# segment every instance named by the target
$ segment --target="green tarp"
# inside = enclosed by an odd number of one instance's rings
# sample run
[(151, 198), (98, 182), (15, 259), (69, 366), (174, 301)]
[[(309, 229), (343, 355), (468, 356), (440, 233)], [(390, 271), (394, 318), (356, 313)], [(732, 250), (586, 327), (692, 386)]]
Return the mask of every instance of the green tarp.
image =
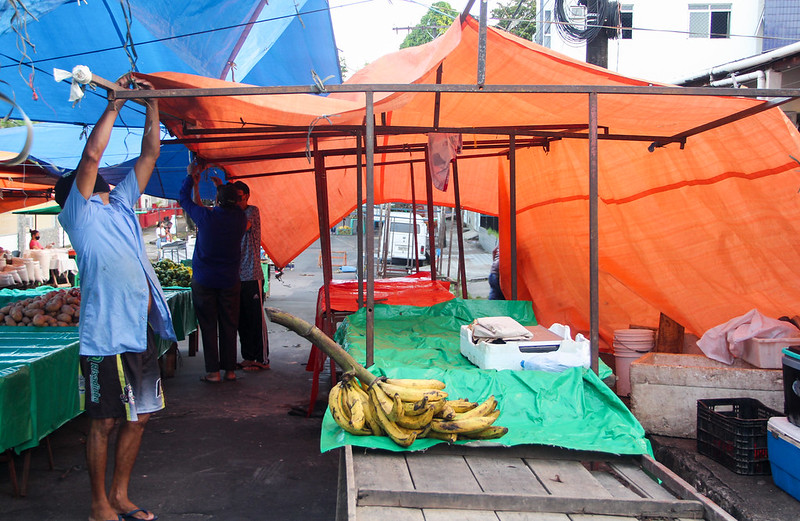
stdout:
[[(483, 316), (510, 316), (526, 326), (537, 323), (529, 302), (468, 300), (457, 299), (430, 307), (375, 305), (374, 365), (369, 369), (375, 374), (404, 378), (436, 378), (444, 381), (450, 397), (481, 401), (493, 395), (498, 399), (501, 414), (495, 424), (509, 427), (509, 433), (497, 440), (477, 442), (503, 445), (538, 444), (619, 454), (639, 454), (652, 453), (643, 428), (627, 408), (593, 371), (577, 368), (558, 373), (536, 371), (480, 370), (460, 354), (459, 335), (461, 326)], [(426, 439), (417, 440), (409, 449), (403, 449), (386, 437), (349, 435), (337, 426), (328, 411), (322, 421), (321, 452), (346, 445), (385, 449), (396, 451), (425, 449), (442, 441)], [(363, 309), (347, 318), (338, 329), (335, 337), (361, 364), (365, 363), (365, 313)], [(610, 369), (602, 363), (601, 378), (611, 375)]]
[(80, 413), (80, 404), (78, 390), (78, 344), (76, 327), (69, 332), (54, 328), (5, 327), (0, 327), (0, 452), (11, 447), (18, 452), (37, 445), (40, 440)]

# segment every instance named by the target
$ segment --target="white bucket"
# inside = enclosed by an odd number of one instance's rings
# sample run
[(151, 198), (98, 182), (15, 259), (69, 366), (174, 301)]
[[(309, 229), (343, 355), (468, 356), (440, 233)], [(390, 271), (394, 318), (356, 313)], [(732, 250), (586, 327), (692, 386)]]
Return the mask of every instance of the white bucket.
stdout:
[(613, 343), (615, 362), (615, 372), (617, 377), (616, 388), (616, 394), (619, 396), (629, 396), (631, 391), (630, 384), (630, 367), (631, 363), (654, 349), (655, 339), (655, 331), (647, 329), (616, 330)]

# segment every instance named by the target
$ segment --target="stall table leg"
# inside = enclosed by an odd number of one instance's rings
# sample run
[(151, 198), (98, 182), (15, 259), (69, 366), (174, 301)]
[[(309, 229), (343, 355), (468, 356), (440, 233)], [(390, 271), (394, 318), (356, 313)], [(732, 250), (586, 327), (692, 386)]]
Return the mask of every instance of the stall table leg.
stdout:
[(188, 351), (189, 356), (195, 356), (199, 349), (199, 340), (198, 331), (196, 330), (189, 334), (189, 353)]

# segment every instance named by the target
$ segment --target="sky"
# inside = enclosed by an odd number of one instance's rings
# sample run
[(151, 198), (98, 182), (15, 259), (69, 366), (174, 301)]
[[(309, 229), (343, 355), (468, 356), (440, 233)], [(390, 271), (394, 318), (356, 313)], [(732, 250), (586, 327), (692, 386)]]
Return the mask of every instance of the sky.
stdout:
[[(329, 0), (334, 33), (340, 57), (344, 57), (349, 75), (383, 55), (399, 50), (400, 45), (410, 31), (394, 29), (415, 26), (436, 0)], [(460, 12), (467, 6), (467, 0), (446, 0), (455, 9)], [(480, 10), (480, 0), (475, 0), (471, 13), (477, 20)], [(498, 4), (498, 0), (488, 0), (488, 14)]]

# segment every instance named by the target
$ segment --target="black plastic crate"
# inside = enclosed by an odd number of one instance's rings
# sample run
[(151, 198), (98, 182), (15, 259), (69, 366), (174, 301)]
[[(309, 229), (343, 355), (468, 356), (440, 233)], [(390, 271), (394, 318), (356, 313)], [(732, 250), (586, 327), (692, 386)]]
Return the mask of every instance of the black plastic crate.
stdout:
[(707, 456), (739, 474), (750, 475), (761, 475), (770, 474), (770, 466), (767, 447), (768, 424), (769, 417), (782, 415), (780, 413), (763, 405), (760, 401), (749, 398), (731, 398), (729, 399), (705, 399), (697, 401), (697, 448), (699, 453)]

